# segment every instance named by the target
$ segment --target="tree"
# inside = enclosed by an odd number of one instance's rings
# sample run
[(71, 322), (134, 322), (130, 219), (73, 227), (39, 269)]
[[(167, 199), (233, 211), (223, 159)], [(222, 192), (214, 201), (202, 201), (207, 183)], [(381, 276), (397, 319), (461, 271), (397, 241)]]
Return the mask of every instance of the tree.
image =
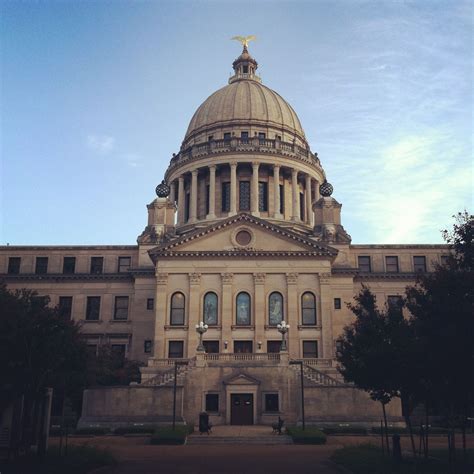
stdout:
[[(413, 317), (413, 325), (419, 351), (420, 374), (424, 381), (426, 400), (445, 413), (453, 429), (452, 434), (454, 440), (454, 426), (462, 419), (463, 428), (474, 399), (474, 345), (472, 339), (474, 332), (474, 300), (473, 296), (474, 280), (473, 264), (474, 248), (474, 218), (465, 211), (454, 216), (456, 221), (451, 231), (443, 230), (443, 235), (453, 252), (444, 265), (438, 265), (433, 273), (420, 274), (415, 285), (406, 288), (407, 306)], [(454, 441), (452, 445), (454, 455)], [(463, 439), (465, 445), (465, 435)]]
[(11, 403), (23, 398), (23, 421), (21, 433), (22, 443), (26, 447), (36, 440), (38, 425), (40, 402), (47, 387), (60, 388), (65, 391), (75, 389), (83, 382), (86, 368), (86, 347), (79, 334), (79, 326), (72, 321), (62, 319), (57, 309), (48, 306), (49, 297), (38, 297), (37, 293), (27, 290), (8, 291), (4, 285), (0, 285), (0, 365), (3, 369), (0, 384), (0, 411)]

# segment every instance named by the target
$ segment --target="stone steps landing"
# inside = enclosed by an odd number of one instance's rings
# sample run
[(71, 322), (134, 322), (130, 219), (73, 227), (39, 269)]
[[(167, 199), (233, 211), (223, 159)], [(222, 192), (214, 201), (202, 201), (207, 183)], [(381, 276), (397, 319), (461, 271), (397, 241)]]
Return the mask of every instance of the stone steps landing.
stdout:
[(282, 445), (293, 444), (291, 437), (284, 435), (271, 435), (255, 437), (257, 436), (218, 436), (203, 434), (202, 435), (196, 434), (187, 437), (186, 445)]

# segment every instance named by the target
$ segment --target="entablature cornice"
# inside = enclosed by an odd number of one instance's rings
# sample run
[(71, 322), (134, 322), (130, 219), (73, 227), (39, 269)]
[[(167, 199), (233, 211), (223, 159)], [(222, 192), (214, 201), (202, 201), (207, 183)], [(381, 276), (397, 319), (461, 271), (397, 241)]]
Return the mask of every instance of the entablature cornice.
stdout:
[(218, 251), (176, 251), (169, 250), (165, 251), (158, 251), (154, 253), (154, 256), (162, 259), (165, 258), (246, 258), (317, 258), (327, 258), (327, 255), (321, 252), (301, 251), (256, 251), (240, 250)]
[(91, 274), (80, 273), (72, 274), (29, 274), (25, 273), (15, 274), (0, 274), (0, 280), (9, 281), (36, 281), (40, 282), (42, 281), (49, 282), (87, 281), (132, 281), (133, 278), (131, 272), (123, 273), (113, 273)]

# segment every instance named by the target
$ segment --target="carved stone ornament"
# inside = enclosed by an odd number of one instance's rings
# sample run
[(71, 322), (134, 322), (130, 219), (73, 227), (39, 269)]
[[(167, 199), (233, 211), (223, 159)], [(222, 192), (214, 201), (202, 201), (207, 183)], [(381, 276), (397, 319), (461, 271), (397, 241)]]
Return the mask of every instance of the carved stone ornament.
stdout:
[(298, 273), (287, 273), (286, 276), (287, 284), (296, 284), (298, 279)]
[(189, 273), (189, 278), (190, 284), (195, 285), (200, 284), (201, 278), (201, 274), (199, 273)]
[(264, 284), (265, 282), (266, 274), (264, 273), (254, 273), (253, 275), (254, 279), (254, 283), (257, 284)]
[(168, 273), (157, 273), (156, 275), (156, 279), (157, 285), (166, 285), (168, 280)]
[(320, 284), (330, 284), (331, 273), (321, 273), (320, 275), (319, 273), (319, 278)]
[(223, 285), (224, 284), (231, 284), (233, 283), (233, 279), (234, 277), (233, 273), (222, 273), (221, 276)]

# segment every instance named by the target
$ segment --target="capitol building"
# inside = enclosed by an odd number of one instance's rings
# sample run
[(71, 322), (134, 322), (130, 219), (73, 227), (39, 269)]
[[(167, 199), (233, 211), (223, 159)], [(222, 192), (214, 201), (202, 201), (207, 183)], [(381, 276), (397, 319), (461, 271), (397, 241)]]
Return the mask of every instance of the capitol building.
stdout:
[[(232, 65), (234, 72), (227, 84), (207, 98), (194, 113), (178, 151), (172, 156), (163, 180), (156, 188), (157, 198), (147, 205), (148, 220), (135, 245), (79, 246), (0, 246), (0, 277), (10, 289), (28, 288), (50, 297), (51, 305), (58, 306), (63, 316), (79, 322), (91, 353), (106, 343), (126, 358), (143, 361), (141, 383), (129, 386), (91, 388), (85, 392), (81, 424), (115, 426), (125, 423), (169, 422), (173, 409), (175, 373), (177, 419), (193, 423), (202, 411), (209, 413), (213, 424), (271, 424), (281, 416), (287, 424), (302, 422), (301, 379), (304, 385), (304, 414), (306, 422), (318, 424), (344, 422), (375, 424), (380, 420), (381, 407), (366, 394), (344, 383), (337, 369), (338, 338), (353, 316), (347, 305), (365, 284), (371, 288), (380, 306), (396, 304), (407, 286), (414, 282), (417, 272), (429, 272), (449, 253), (446, 245), (352, 245), (349, 230), (342, 225), (341, 204), (333, 196), (333, 189), (316, 152), (311, 150), (296, 111), (279, 94), (263, 84), (257, 73), (258, 64), (245, 47)], [(389, 418), (393, 423), (402, 421), (400, 403), (395, 400), (387, 407)]]

